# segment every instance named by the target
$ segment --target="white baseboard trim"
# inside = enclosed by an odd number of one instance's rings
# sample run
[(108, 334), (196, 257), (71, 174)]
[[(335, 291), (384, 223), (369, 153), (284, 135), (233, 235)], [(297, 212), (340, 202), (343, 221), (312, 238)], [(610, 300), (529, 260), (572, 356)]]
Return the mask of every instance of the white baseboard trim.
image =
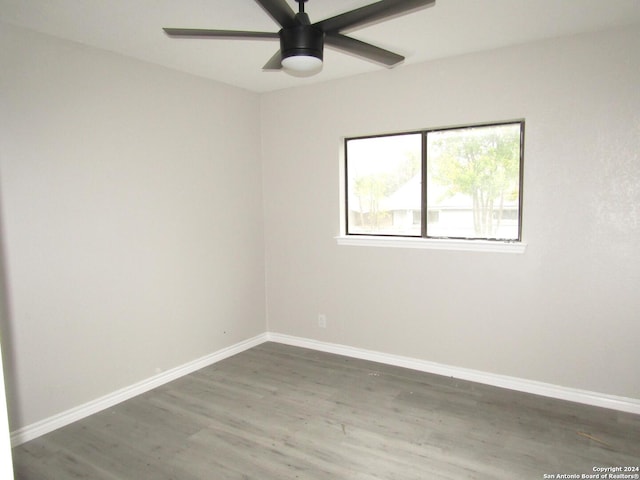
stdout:
[(636, 399), (565, 387), (541, 382), (446, 365), (428, 361), (336, 344), (282, 334), (270, 332), (266, 334), (269, 341), (357, 358), (439, 375), (452, 377), (498, 387), (564, 400), (636, 414), (640, 414), (640, 400)]
[(191, 373), (266, 342), (268, 334), (264, 333), (257, 336), (222, 349), (182, 365), (166, 371), (147, 379), (99, 398), (19, 429), (11, 433), (11, 443), (14, 447), (103, 410)]
[(423, 360), (337, 344), (271, 332), (267, 332), (220, 350), (99, 398), (19, 429), (11, 433), (11, 443), (14, 447), (77, 421), (205, 367), (269, 341), (391, 365), (434, 374), (452, 377), (523, 392), (636, 414), (640, 414), (640, 400), (565, 387), (546, 383), (451, 366)]

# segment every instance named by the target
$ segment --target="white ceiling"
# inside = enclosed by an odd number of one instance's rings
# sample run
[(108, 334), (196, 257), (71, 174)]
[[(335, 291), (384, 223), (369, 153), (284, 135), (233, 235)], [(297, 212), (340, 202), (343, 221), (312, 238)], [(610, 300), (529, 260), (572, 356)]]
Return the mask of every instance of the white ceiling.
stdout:
[[(263, 72), (261, 68), (279, 47), (277, 40), (217, 40), (171, 39), (162, 32), (161, 27), (174, 27), (277, 31), (279, 27), (254, 0), (0, 0), (0, 20), (9, 23), (234, 85), (253, 91), (262, 92), (360, 74), (385, 68), (373, 63), (325, 47), (325, 66), (320, 74), (309, 78), (294, 77), (282, 72)], [(640, 0), (436, 0), (435, 6), (350, 32), (351, 36), (404, 55), (406, 65), (424, 61), (543, 39), (636, 24), (640, 29)], [(313, 22), (372, 3), (374, 0), (309, 0), (305, 8)], [(298, 7), (294, 0), (287, 0), (296, 12)]]

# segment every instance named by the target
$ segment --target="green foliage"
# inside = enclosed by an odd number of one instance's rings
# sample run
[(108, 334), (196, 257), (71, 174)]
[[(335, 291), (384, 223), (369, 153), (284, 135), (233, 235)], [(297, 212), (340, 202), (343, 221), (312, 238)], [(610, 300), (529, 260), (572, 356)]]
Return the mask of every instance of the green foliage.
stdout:
[(430, 150), (433, 154), (430, 159), (431, 174), (434, 181), (442, 186), (446, 187), (445, 198), (460, 194), (471, 197), (473, 202), (474, 226), (477, 234), (481, 236), (492, 236), (500, 224), (505, 200), (515, 200), (518, 196), (519, 181), (520, 141), (519, 124), (496, 127), (481, 127), (441, 133), (430, 145)]

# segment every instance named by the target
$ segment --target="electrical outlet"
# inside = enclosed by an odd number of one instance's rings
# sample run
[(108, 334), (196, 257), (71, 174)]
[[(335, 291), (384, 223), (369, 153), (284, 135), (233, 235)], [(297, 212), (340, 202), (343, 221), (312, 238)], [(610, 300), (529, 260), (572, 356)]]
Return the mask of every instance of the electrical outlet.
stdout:
[(326, 328), (327, 324), (327, 318), (325, 314), (319, 314), (318, 317), (318, 327), (322, 328)]

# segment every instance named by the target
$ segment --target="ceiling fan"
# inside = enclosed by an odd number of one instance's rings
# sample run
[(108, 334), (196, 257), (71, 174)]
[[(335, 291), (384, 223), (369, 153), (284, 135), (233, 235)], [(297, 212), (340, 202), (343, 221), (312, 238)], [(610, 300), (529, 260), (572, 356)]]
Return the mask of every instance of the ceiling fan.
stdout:
[(295, 13), (285, 0), (256, 0), (277, 23), (282, 27), (279, 32), (267, 32), (176, 28), (163, 28), (164, 32), (171, 37), (186, 38), (280, 39), (280, 50), (264, 65), (263, 70), (278, 70), (283, 69), (291, 73), (301, 75), (311, 75), (321, 71), (323, 58), (323, 49), (325, 44), (348, 53), (391, 67), (403, 61), (403, 56), (344, 35), (341, 32), (405, 13), (417, 8), (433, 5), (436, 0), (381, 0), (371, 4), (312, 24), (304, 8), (305, 0), (296, 0), (299, 5), (299, 12)]

